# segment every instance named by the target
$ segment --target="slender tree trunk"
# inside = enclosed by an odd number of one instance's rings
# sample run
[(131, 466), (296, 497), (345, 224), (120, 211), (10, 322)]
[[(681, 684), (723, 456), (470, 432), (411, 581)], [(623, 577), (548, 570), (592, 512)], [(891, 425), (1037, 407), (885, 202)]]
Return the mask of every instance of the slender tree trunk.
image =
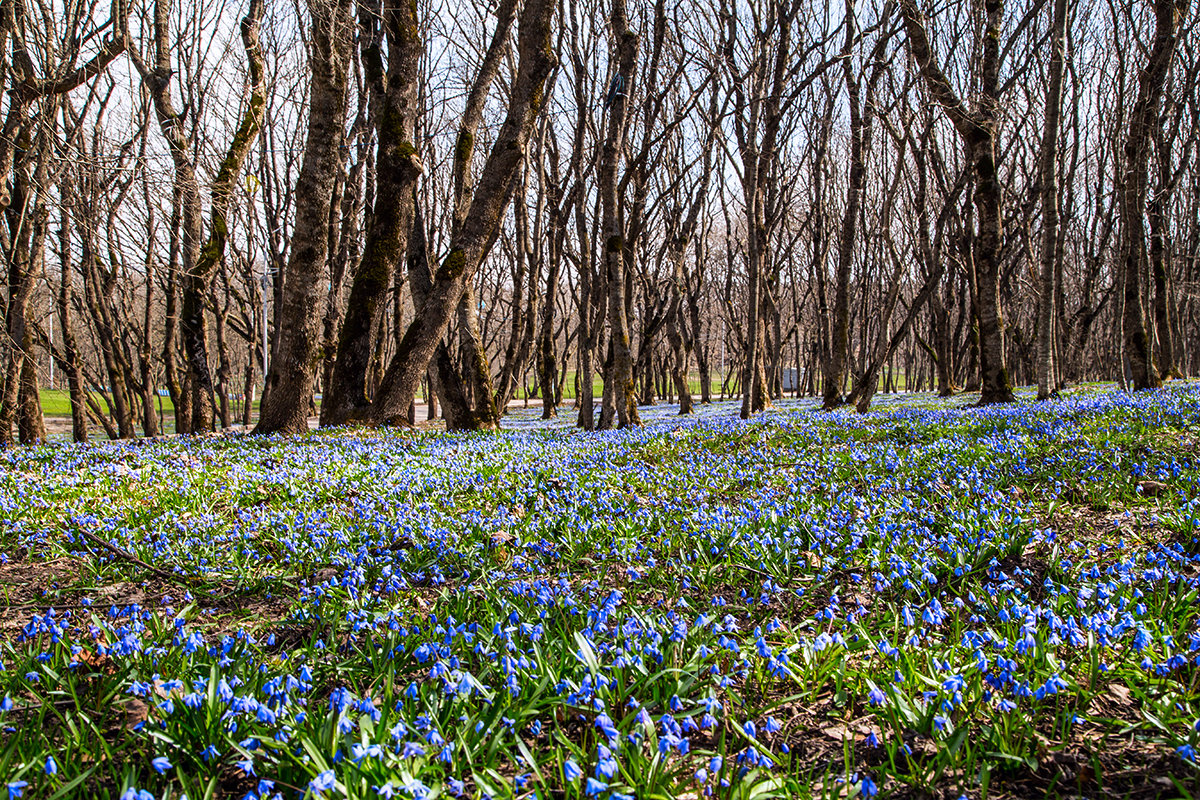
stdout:
[(870, 148), (871, 110), (864, 115), (860, 98), (860, 84), (854, 72), (852, 56), (856, 30), (852, 0), (846, 0), (846, 39), (843, 51), (842, 66), (850, 118), (850, 149), (846, 203), (844, 209), (838, 249), (829, 358), (825, 362), (823, 409), (831, 410), (843, 404), (842, 391), (849, 352), (849, 286), (860, 214), (861, 199), (866, 177), (866, 158)]
[(667, 336), (671, 351), (670, 364), (671, 378), (679, 399), (679, 415), (693, 414), (693, 401), (689, 383), (690, 362), (688, 356), (686, 322), (682, 285), (684, 280), (683, 261), (685, 257), (684, 252), (675, 252), (670, 255), (674, 270), (670, 286), (671, 296), (671, 304), (668, 311)]
[(68, 384), (71, 410), (73, 441), (80, 443), (88, 440), (88, 427), (86, 393), (79, 364), (79, 354), (72, 324), (71, 313), (73, 298), (73, 274), (71, 233), (74, 228), (72, 213), (74, 198), (74, 181), (68, 168), (60, 184), (61, 200), (61, 227), (59, 231), (60, 249), (60, 283), (57, 298), (57, 312), (62, 344), (63, 370), (66, 374)]
[(511, 189), (536, 120), (546, 100), (546, 81), (556, 61), (550, 38), (555, 5), (551, 0), (529, 0), (522, 11), (518, 39), (518, 70), (511, 86), (508, 113), (479, 178), (478, 188), (450, 242), (449, 251), (436, 273), (428, 296), (402, 338), (370, 412), (370, 420), (376, 424), (404, 424), (406, 410), (450, 320), (491, 241), (511, 197)]
[(911, 49), (929, 91), (951, 120), (965, 145), (974, 174), (974, 233), (971, 240), (971, 258), (975, 279), (975, 306), (977, 310), (981, 388), (981, 404), (1011, 402), (1014, 398), (1005, 360), (1004, 327), (1000, 297), (1000, 263), (1003, 240), (1002, 189), (999, 181), (996, 140), (1000, 89), (1000, 42), (1004, 8), (1002, 0), (984, 0), (978, 100), (969, 111), (955, 92), (946, 76), (935, 62), (922, 15), (915, 0), (899, 0)]
[(1171, 277), (1170, 216), (1172, 185), (1171, 140), (1161, 132), (1162, 117), (1160, 113), (1157, 128), (1159, 174), (1156, 189), (1147, 204), (1147, 216), (1149, 224), (1149, 257), (1154, 288), (1154, 328), (1157, 339), (1157, 363), (1162, 378), (1182, 378), (1176, 355), (1175, 319), (1175, 307)]
[[(546, 281), (546, 289), (543, 298), (541, 323), (538, 348), (539, 354), (538, 362), (541, 384), (548, 389), (542, 392), (543, 402), (543, 419), (551, 419), (557, 415), (558, 398), (555, 391), (558, 381), (558, 365), (555, 349), (554, 324), (555, 305), (561, 261), (557, 252), (550, 252)], [(549, 234), (552, 240), (556, 231), (552, 229)]]
[[(628, 27), (624, 0), (612, 0), (610, 22), (615, 47), (614, 58), (616, 70), (608, 98), (608, 125), (600, 162), (599, 190), (602, 207), (602, 228), (604, 232), (604, 260), (608, 294), (608, 310), (612, 358), (605, 374), (606, 395), (611, 382), (617, 425), (622, 428), (641, 424), (636, 405), (630, 327), (627, 311), (625, 252), (625, 237), (619, 210), (618, 183), (617, 174), (625, 143), (628, 107), (628, 95), (633, 79), (640, 39)], [(605, 427), (606, 420), (602, 416), (601, 427)]]
[(1054, 379), (1055, 325), (1056, 278), (1059, 246), (1058, 177), (1058, 145), (1065, 66), (1065, 39), (1067, 8), (1067, 0), (1054, 0), (1049, 85), (1046, 101), (1045, 121), (1040, 158), (1041, 201), (1043, 218), (1040, 293), (1038, 309), (1038, 356), (1037, 379), (1039, 400), (1048, 399), (1055, 391)]
[(164, 378), (174, 409), (176, 433), (185, 434), (191, 432), (191, 396), (178, 372), (176, 354), (176, 348), (179, 314), (178, 310), (182, 206), (180, 195), (177, 190), (174, 196), (169, 245), (165, 294), (164, 334), (162, 350), (164, 369)]

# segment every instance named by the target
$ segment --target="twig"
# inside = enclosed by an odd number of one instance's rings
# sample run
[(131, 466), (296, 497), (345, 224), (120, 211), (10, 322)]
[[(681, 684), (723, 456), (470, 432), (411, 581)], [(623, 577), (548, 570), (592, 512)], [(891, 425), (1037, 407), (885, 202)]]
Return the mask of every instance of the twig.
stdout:
[(106, 541), (82, 528), (77, 527), (76, 531), (90, 541), (102, 547), (119, 558), (129, 561), (142, 568), (172, 582), (185, 583), (186, 578), (148, 564), (127, 551)]

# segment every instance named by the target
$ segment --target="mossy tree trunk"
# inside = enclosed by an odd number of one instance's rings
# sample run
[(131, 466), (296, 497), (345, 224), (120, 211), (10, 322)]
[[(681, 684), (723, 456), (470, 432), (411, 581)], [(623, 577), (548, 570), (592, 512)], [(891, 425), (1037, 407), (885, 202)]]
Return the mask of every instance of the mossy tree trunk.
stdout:
[(636, 403), (631, 338), (626, 296), (625, 239), (619, 211), (618, 172), (625, 144), (629, 99), (639, 46), (639, 37), (629, 29), (624, 0), (611, 0), (610, 25), (615, 48), (613, 55), (615, 72), (608, 96), (608, 122), (599, 165), (599, 192), (602, 209), (603, 258), (607, 295), (611, 353), (604, 377), (606, 396), (611, 383), (611, 396), (615, 412), (611, 420), (602, 415), (600, 427), (606, 427), (615, 421), (619, 428), (640, 424)]
[[(383, 315), (394, 276), (405, 251), (413, 221), (413, 189), (423, 169), (414, 141), (417, 108), (418, 71), (423, 48), (415, 3), (404, 0), (387, 0), (381, 8), (367, 4), (359, 9), (362, 59), (378, 140), (376, 156), (374, 203), (369, 216), (363, 254), (355, 269), (337, 347), (337, 353), (321, 409), (321, 425), (336, 425), (363, 418), (370, 409), (369, 375), (374, 351), (374, 336)], [(381, 56), (380, 24), (389, 44), (386, 73)]]
[(464, 290), (496, 235), (496, 230), (511, 199), (511, 190), (537, 118), (545, 104), (547, 79), (556, 61), (550, 38), (555, 5), (551, 0), (528, 0), (521, 14), (518, 38), (518, 67), (510, 88), (507, 114), (468, 203), (452, 234), (448, 253), (432, 277), (431, 289), (401, 339), (368, 417), (373, 424), (407, 424), (407, 409), (447, 327), (464, 294)]
[(255, 433), (300, 433), (308, 430), (307, 422), (321, 342), (321, 313), (327, 282), (328, 221), (335, 183), (342, 156), (347, 99), (352, 23), (349, 0), (308, 0), (311, 20), (310, 55), (309, 119), (303, 161), (295, 190), (295, 225), (278, 316), (280, 333), (267, 378), (267, 388)]
[(152, 100), (162, 136), (166, 140), (175, 170), (176, 197), (181, 206), (182, 241), (181, 306), (178, 325), (187, 361), (191, 416), (185, 432), (211, 431), (215, 421), (214, 382), (210, 367), (206, 316), (212, 279), (225, 254), (230, 210), (241, 169), (262, 127), (265, 111), (265, 77), (263, 57), (259, 42), (259, 30), (265, 0), (252, 0), (239, 28), (246, 57), (248, 95), (242, 117), (212, 183), (208, 239), (203, 239), (203, 203), (194, 157), (194, 142), (184, 115), (174, 107), (171, 88), (174, 65), (170, 26), (171, 0), (156, 0), (154, 7), (153, 61), (148, 65), (134, 49), (130, 53)]

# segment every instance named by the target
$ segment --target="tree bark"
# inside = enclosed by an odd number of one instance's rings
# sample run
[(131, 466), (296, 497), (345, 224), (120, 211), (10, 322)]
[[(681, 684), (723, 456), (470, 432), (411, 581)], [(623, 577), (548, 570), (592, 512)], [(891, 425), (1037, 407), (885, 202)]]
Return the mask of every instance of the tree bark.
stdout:
[(511, 197), (511, 189), (536, 119), (546, 102), (546, 80), (556, 62), (550, 36), (555, 5), (551, 0), (530, 0), (522, 11), (518, 41), (519, 55), (517, 73), (511, 87), (508, 113), (482, 171), (477, 188), (461, 225), (451, 238), (449, 252), (434, 275), (431, 291), (401, 340), (396, 353), (384, 377), (368, 418), (375, 424), (406, 424), (406, 411), (452, 315), (464, 293), (465, 284), (472, 279)]
[(1120, 258), (1123, 269), (1123, 343), (1133, 390), (1142, 390), (1161, 386), (1161, 377), (1155, 365), (1145, 319), (1142, 283), (1147, 258), (1145, 220), (1150, 138), (1159, 115), (1165, 80), (1177, 46), (1178, 30), (1189, 8), (1190, 0), (1154, 0), (1155, 29), (1147, 64), (1140, 76), (1136, 101), (1129, 118), (1127, 135), (1123, 148), (1123, 168), (1118, 187), (1118, 196), (1122, 228)]
[[(630, 327), (627, 309), (624, 229), (619, 213), (618, 170), (625, 144), (629, 95), (631, 91), (640, 38), (629, 29), (624, 0), (612, 0), (610, 24), (615, 50), (612, 57), (616, 65), (614, 77), (608, 96), (608, 122), (599, 167), (599, 191), (602, 208), (603, 254), (607, 287), (608, 311), (612, 357), (604, 376), (606, 391), (611, 381), (616, 424), (621, 428), (641, 424), (636, 405)], [(602, 415), (601, 428), (607, 422)]]
[(1038, 365), (1037, 370), (1038, 400), (1047, 400), (1056, 390), (1054, 383), (1054, 357), (1057, 334), (1055, 327), (1056, 280), (1059, 248), (1059, 216), (1058, 145), (1065, 66), (1065, 39), (1067, 8), (1067, 0), (1054, 0), (1049, 78), (1041, 153), (1040, 176), (1041, 201), (1043, 218), (1040, 293), (1038, 309)]
[(61, 202), (61, 226), (59, 231), (60, 251), (60, 282), (57, 297), (57, 314), (62, 343), (63, 369), (67, 376), (72, 420), (72, 438), (76, 443), (87, 442), (88, 436), (86, 394), (79, 364), (79, 353), (71, 318), (71, 308), (73, 300), (73, 274), (71, 234), (74, 228), (72, 213), (74, 195), (72, 178), (69, 168), (60, 182)]
[(389, 45), (387, 73), (384, 77), (376, 34), (363, 49), (363, 61), (376, 112), (375, 127), (378, 136), (374, 204), (368, 223), (364, 252), (355, 270), (329, 386), (325, 388), (321, 412), (321, 425), (343, 424), (370, 408), (368, 378), (373, 352), (373, 335), (383, 314), (396, 268), (403, 256), (412, 224), (412, 190), (423, 168), (413, 140), (417, 114), (418, 69), (423, 49), (415, 3), (401, 0), (388, 0), (383, 11), (383, 23)]
[(280, 337), (268, 373), (266, 394), (255, 433), (301, 433), (308, 430), (308, 414), (319, 355), (321, 312), (327, 276), (327, 220), (342, 153), (347, 99), (351, 20), (349, 0), (308, 0), (311, 19), (310, 54), (309, 123), (302, 166), (295, 189), (295, 226), (279, 312)]
[(978, 100), (970, 111), (963, 103), (934, 59), (923, 17), (916, 0), (899, 0), (911, 49), (930, 94), (946, 113), (964, 143), (975, 178), (974, 196), (975, 214), (971, 256), (976, 278), (975, 304), (978, 314), (979, 359), (981, 384), (981, 404), (1012, 402), (1014, 398), (1005, 360), (1004, 327), (999, 290), (1001, 249), (1003, 241), (1002, 208), (1002, 188), (999, 181), (996, 139), (1000, 88), (1000, 29), (1003, 19), (1003, 0), (984, 0)]

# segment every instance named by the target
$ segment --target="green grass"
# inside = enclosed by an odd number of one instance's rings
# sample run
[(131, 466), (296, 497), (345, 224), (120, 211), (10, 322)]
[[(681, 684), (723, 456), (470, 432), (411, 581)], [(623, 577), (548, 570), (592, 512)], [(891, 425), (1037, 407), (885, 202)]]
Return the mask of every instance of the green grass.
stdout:
[[(44, 416), (71, 417), (70, 396), (68, 390), (52, 389), (43, 388), (40, 392), (40, 400)], [(169, 395), (160, 398), (164, 413), (173, 414), (174, 407)], [(92, 395), (102, 407), (107, 407), (104, 397), (101, 393), (93, 392)]]

